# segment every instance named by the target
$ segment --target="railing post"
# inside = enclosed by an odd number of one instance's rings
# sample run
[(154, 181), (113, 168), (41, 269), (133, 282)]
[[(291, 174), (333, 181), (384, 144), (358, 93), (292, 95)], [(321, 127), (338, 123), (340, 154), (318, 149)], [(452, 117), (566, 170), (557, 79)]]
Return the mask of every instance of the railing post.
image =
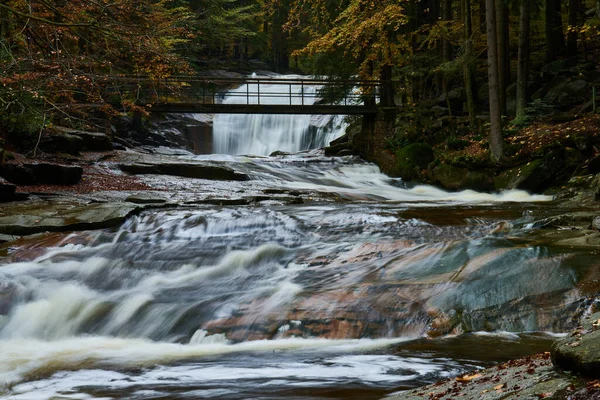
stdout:
[(304, 105), (304, 82), (305, 81), (301, 80), (301, 104)]
[(292, 85), (290, 82), (289, 87), (289, 95), (290, 105), (292, 105)]
[(257, 104), (260, 105), (260, 80), (257, 80)]
[(246, 85), (247, 89), (246, 93), (247, 103), (245, 104), (249, 105), (251, 104), (249, 99), (250, 97), (250, 92), (249, 87), (250, 89), (250, 85), (248, 82)]

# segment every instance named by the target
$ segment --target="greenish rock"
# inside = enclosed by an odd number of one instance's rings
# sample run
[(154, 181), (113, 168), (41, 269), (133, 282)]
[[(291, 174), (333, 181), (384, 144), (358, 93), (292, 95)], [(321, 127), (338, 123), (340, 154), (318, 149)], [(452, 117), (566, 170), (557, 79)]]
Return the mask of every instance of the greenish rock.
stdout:
[(120, 169), (125, 172), (136, 175), (139, 174), (146, 174), (167, 175), (210, 180), (221, 180), (244, 181), (249, 180), (249, 177), (230, 168), (222, 166), (206, 165), (195, 163), (186, 163), (169, 162), (165, 163), (145, 163), (123, 164), (119, 165)]
[(524, 189), (534, 191), (539, 187), (535, 177), (535, 172), (542, 167), (542, 160), (538, 159), (517, 167), (504, 171), (495, 178), (494, 182), (494, 186), (496, 190)]
[(446, 189), (455, 191), (459, 190), (470, 189), (484, 191), (493, 189), (494, 185), (492, 174), (479, 171), (474, 171), (442, 163), (435, 167), (431, 172), (432, 180)]
[(581, 327), (565, 338), (556, 342), (552, 348), (552, 359), (555, 365), (565, 370), (572, 371), (591, 378), (600, 378), (600, 313), (595, 313), (583, 321)]
[(399, 176), (405, 180), (412, 180), (418, 178), (420, 175), (420, 171), (426, 168), (435, 158), (432, 148), (428, 145), (424, 143), (414, 143), (404, 147), (397, 151), (395, 156), (396, 162), (395, 175)]

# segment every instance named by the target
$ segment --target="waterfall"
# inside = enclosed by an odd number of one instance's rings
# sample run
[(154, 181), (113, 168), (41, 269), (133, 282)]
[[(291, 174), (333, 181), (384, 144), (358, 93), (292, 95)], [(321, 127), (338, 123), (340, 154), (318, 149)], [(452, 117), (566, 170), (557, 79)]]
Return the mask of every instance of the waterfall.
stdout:
[[(214, 152), (220, 154), (268, 155), (275, 151), (280, 151), (293, 153), (328, 146), (329, 142), (344, 133), (345, 125), (343, 116), (278, 115), (266, 114), (217, 114), (214, 118), (213, 126)], [(317, 101), (318, 86), (306, 86), (302, 88), (296, 85), (289, 86), (280, 84), (266, 85), (261, 83), (259, 91), (270, 94), (260, 98), (261, 104), (299, 105), (302, 101), (300, 92), (304, 91), (304, 105), (312, 105)], [(225, 104), (258, 104), (258, 98), (251, 93), (257, 93), (258, 89), (256, 84), (250, 84), (231, 90), (222, 101)], [(300, 76), (286, 75), (278, 79), (296, 79)], [(250, 92), (249, 98), (245, 95)]]

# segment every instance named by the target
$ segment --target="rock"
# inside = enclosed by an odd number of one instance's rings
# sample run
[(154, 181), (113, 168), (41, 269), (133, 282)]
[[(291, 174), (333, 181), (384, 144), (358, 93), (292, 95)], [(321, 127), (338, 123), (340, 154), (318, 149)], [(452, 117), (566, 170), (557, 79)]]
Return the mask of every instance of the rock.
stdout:
[(339, 154), (339, 152), (350, 149), (349, 148), (349, 144), (347, 143), (340, 143), (335, 145), (329, 146), (324, 148), (325, 155), (328, 156), (335, 156)]
[(462, 112), (463, 104), (466, 99), (466, 93), (465, 89), (461, 87), (456, 88), (451, 90), (446, 93), (443, 93), (438, 99), (438, 105), (444, 107), (450, 107), (453, 112)]
[(473, 371), (448, 380), (397, 394), (384, 398), (388, 400), (413, 400), (432, 399), (447, 400), (454, 399), (477, 400), (537, 400), (541, 398), (556, 399), (565, 399), (569, 389), (585, 386), (580, 380), (561, 374), (553, 368), (548, 354), (539, 354), (508, 362), (483, 370)]
[(0, 244), (1, 244), (14, 241), (19, 239), (19, 236), (9, 235), (0, 234)]
[(84, 148), (84, 140), (79, 136), (63, 132), (57, 132), (46, 137), (41, 141), (39, 146), (43, 151), (51, 153), (60, 153), (77, 154)]
[(396, 162), (396, 166), (394, 174), (406, 180), (411, 180), (417, 178), (419, 175), (421, 170), (427, 167), (429, 163), (433, 162), (435, 158), (432, 148), (428, 145), (424, 143), (413, 143), (398, 150), (395, 156)]
[(82, 166), (68, 166), (59, 164), (45, 163), (24, 163), (22, 164), (4, 164), (0, 170), (0, 175), (10, 182), (19, 185), (34, 185), (39, 184), (62, 185), (72, 185), (78, 183), (81, 179), (83, 172)]
[(557, 228), (572, 227), (582, 229), (588, 229), (592, 223), (593, 220), (600, 216), (598, 212), (582, 211), (558, 215), (547, 218), (540, 221), (536, 224), (541, 228), (548, 228), (553, 229)]
[(583, 321), (582, 326), (566, 338), (555, 342), (552, 348), (552, 359), (555, 365), (565, 370), (572, 371), (591, 378), (600, 378), (600, 313), (595, 313)]
[(600, 216), (595, 216), (592, 221), (591, 225), (591, 229), (600, 230)]
[(249, 180), (249, 177), (230, 168), (221, 166), (197, 164), (198, 163), (161, 163), (155, 164), (138, 163), (134, 164), (123, 164), (119, 165), (121, 170), (132, 174), (147, 174), (168, 175), (211, 180), (225, 180), (242, 181)]
[(37, 202), (31, 204), (29, 202), (13, 208), (8, 212), (4, 211), (0, 217), (0, 233), (10, 235), (29, 235), (42, 232), (58, 232), (76, 230), (104, 229), (122, 224), (127, 217), (140, 210), (139, 206), (129, 203), (96, 203), (90, 204), (63, 202)]
[(151, 193), (140, 193), (142, 194), (137, 194), (129, 196), (126, 199), (127, 202), (138, 204), (163, 204), (168, 201), (164, 198), (159, 196)]
[(588, 171), (592, 174), (596, 174), (600, 173), (600, 156), (596, 156), (589, 160), (588, 165)]
[(113, 149), (113, 145), (112, 141), (110, 137), (104, 133), (100, 132), (71, 131), (70, 133), (79, 137), (83, 140), (83, 150), (92, 151), (109, 151)]
[(329, 145), (332, 146), (339, 144), (345, 143), (349, 143), (350, 139), (348, 132), (340, 137), (330, 142)]
[(435, 106), (430, 109), (435, 117), (438, 118), (449, 115), (449, 111), (448, 108), (439, 106)]
[(574, 152), (567, 149), (562, 149), (562, 151), (554, 151), (550, 153), (544, 158), (531, 161), (526, 164), (504, 171), (495, 178), (494, 185), (496, 190), (516, 189), (520, 189), (532, 192), (540, 192), (559, 180), (570, 172), (576, 164), (574, 160), (578, 157)]
[(578, 104), (582, 103), (584, 98), (588, 95), (588, 83), (585, 81), (580, 79), (569, 82), (564, 86), (563, 91), (558, 98), (558, 103), (563, 106), (569, 106)]
[(16, 185), (12, 184), (1, 178), (0, 179), (0, 202), (7, 202), (14, 201), (16, 197), (15, 195), (16, 193)]
[(465, 168), (461, 168), (442, 163), (434, 168), (432, 171), (432, 179), (446, 189), (455, 191), (467, 189), (471, 189), (481, 191), (485, 191), (493, 189), (494, 187), (493, 175), (490, 173), (470, 170)]
[(278, 157), (287, 156), (291, 154), (288, 152), (286, 152), (278, 150), (273, 152), (268, 156), (273, 157)]

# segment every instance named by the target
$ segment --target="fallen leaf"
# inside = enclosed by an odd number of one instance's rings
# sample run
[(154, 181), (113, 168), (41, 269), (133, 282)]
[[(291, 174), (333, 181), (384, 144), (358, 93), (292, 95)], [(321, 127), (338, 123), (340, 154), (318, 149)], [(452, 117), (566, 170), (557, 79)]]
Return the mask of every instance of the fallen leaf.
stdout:
[(506, 385), (507, 384), (503, 383), (501, 384), (500, 384), (494, 387), (495, 388), (493, 389), (498, 391), (504, 388)]
[(461, 382), (469, 382), (474, 379), (481, 377), (482, 375), (478, 373), (471, 375), (465, 375), (461, 377), (457, 377), (456, 380), (456, 381)]

